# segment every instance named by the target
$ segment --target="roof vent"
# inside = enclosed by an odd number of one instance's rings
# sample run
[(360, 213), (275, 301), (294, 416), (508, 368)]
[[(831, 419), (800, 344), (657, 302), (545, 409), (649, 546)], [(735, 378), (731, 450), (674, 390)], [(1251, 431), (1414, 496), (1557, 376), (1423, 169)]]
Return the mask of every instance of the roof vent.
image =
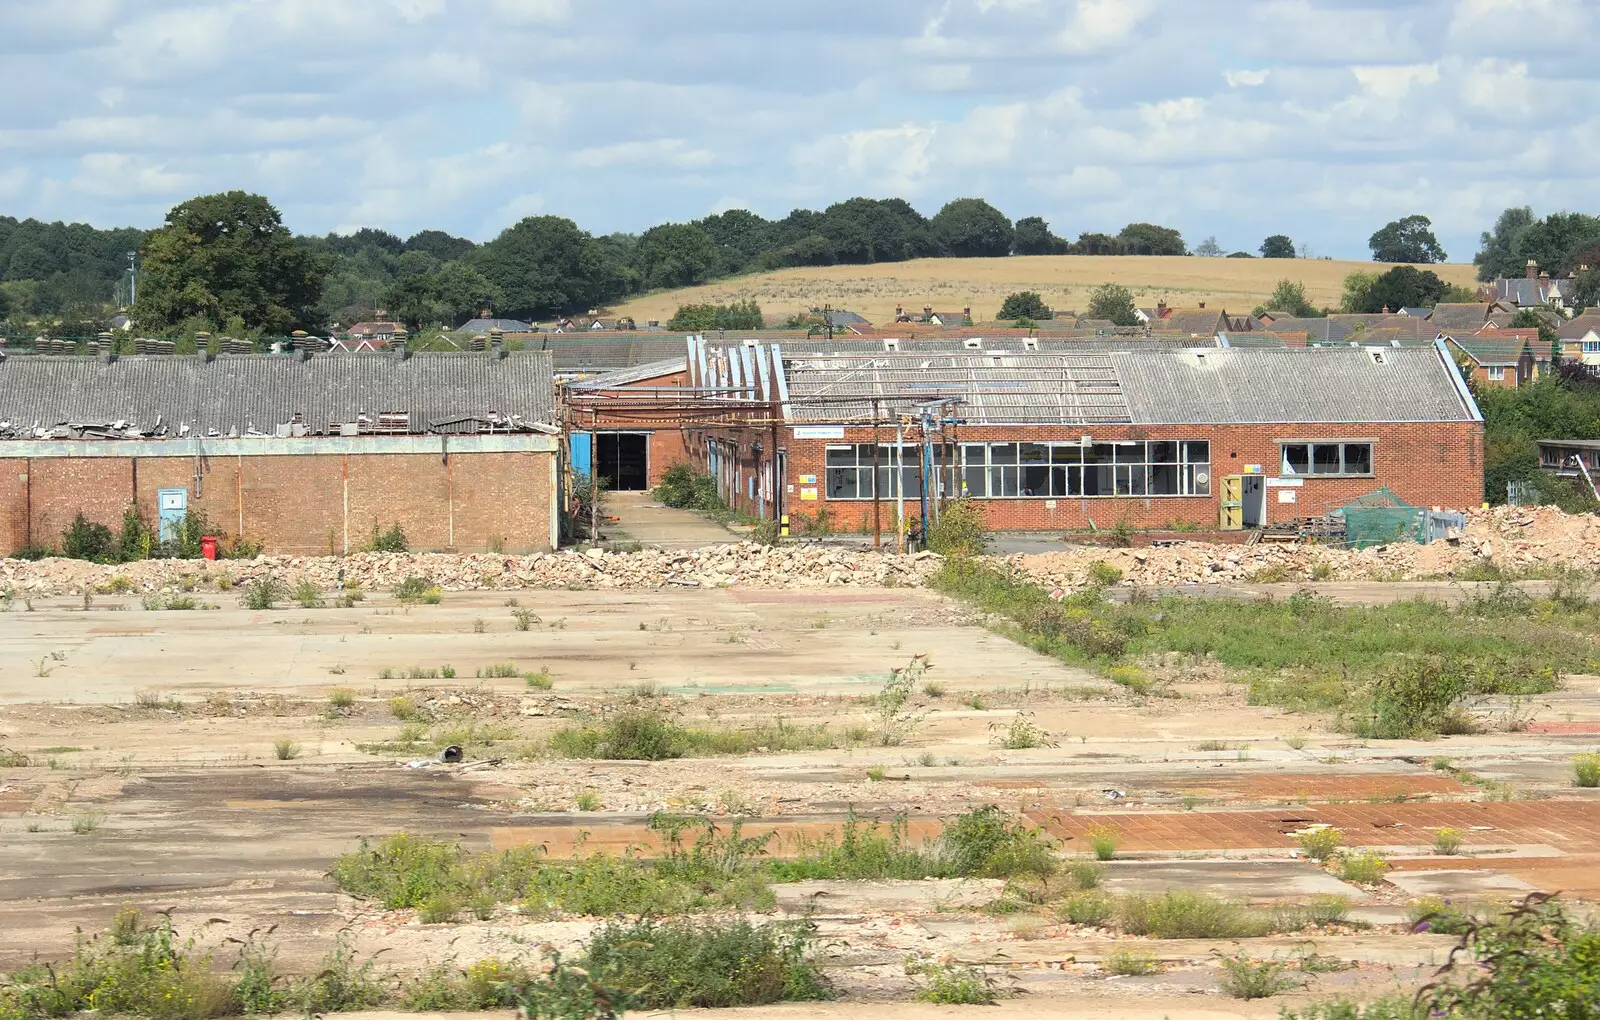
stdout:
[(885, 339), (883, 343), (885, 351), (892, 352), (898, 352), (900, 349), (898, 339)]
[(983, 350), (982, 340), (978, 338), (968, 338), (963, 341), (964, 347), (969, 350)]
[(747, 348), (754, 348), (758, 346), (759, 342), (758, 338), (751, 337), (743, 338), (742, 345)]
[(1385, 353), (1382, 349), (1373, 347), (1367, 347), (1366, 351), (1374, 364), (1383, 365), (1387, 363)]

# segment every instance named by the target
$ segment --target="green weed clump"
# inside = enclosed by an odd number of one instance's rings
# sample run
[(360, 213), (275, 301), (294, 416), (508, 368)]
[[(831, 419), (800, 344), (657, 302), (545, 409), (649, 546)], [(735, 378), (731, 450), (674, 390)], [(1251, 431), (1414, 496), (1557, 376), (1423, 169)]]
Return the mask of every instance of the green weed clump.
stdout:
[(442, 600), (442, 589), (424, 576), (412, 575), (405, 578), (394, 590), (395, 599), (404, 604), (439, 604)]
[(1342, 880), (1360, 885), (1373, 885), (1383, 880), (1383, 876), (1391, 867), (1387, 861), (1378, 854), (1370, 852), (1344, 853), (1338, 859), (1338, 874)]
[(1124, 933), (1165, 939), (1208, 939), (1261, 937), (1272, 930), (1271, 918), (1234, 902), (1200, 892), (1173, 889), (1158, 895), (1131, 895), (1123, 898), (1119, 906), (1119, 925)]
[(949, 963), (912, 963), (907, 965), (907, 973), (922, 979), (913, 995), (915, 1001), (946, 1005), (992, 1005), (999, 999), (995, 983), (981, 967)]
[(1085, 890), (1070, 894), (1056, 906), (1056, 913), (1062, 919), (1073, 924), (1097, 927), (1104, 927), (1116, 916), (1117, 903), (1110, 895), (1094, 890)]
[(926, 531), (926, 547), (931, 551), (948, 556), (966, 557), (983, 555), (989, 550), (990, 532), (983, 512), (973, 500), (959, 498), (946, 504)]
[(1241, 953), (1234, 956), (1221, 958), (1222, 975), (1219, 980), (1219, 985), (1225, 993), (1235, 998), (1248, 1000), (1271, 997), (1294, 987), (1299, 983), (1288, 974), (1288, 963), (1277, 960), (1255, 960)]
[(269, 573), (249, 583), (240, 600), (246, 609), (265, 611), (276, 609), (277, 603), (288, 597), (289, 592), (286, 585)]
[(1104, 971), (1110, 974), (1121, 976), (1142, 976), (1160, 973), (1164, 968), (1160, 960), (1146, 950), (1115, 950), (1107, 955), (1101, 966)]
[[(838, 747), (842, 741), (831, 735), (825, 724), (798, 726), (779, 718), (772, 723), (736, 728), (714, 729), (682, 726), (653, 711), (624, 711), (597, 726), (571, 727), (556, 731), (549, 739), (549, 750), (562, 757), (613, 760), (663, 760), (690, 757), (747, 754), (759, 748), (780, 751)], [(548, 674), (530, 674), (529, 687), (545, 688)]]
[(810, 951), (816, 930), (808, 923), (755, 925), (747, 921), (645, 920), (609, 923), (594, 934), (580, 959), (586, 972), (601, 984), (623, 990), (641, 1009), (723, 1008), (788, 1001), (816, 1001), (831, 997), (828, 986)]
[(1305, 831), (1296, 836), (1298, 846), (1308, 859), (1319, 862), (1327, 861), (1335, 854), (1342, 843), (1342, 834), (1338, 829), (1328, 826), (1322, 826)]
[(652, 497), (669, 507), (715, 513), (728, 510), (726, 505), (717, 492), (715, 481), (709, 475), (699, 474), (686, 464), (678, 464), (667, 470), (656, 488), (652, 490)]
[(1574, 779), (1575, 785), (1582, 788), (1593, 788), (1600, 787), (1600, 753), (1589, 753), (1576, 756), (1573, 761)]

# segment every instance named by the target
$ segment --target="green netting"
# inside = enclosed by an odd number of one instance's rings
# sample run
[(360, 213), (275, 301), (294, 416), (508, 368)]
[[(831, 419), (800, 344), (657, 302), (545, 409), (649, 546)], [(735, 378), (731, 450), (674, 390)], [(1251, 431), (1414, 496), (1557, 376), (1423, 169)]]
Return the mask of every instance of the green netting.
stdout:
[(1346, 524), (1346, 542), (1349, 547), (1362, 548), (1404, 541), (1425, 543), (1425, 509), (1407, 503), (1385, 487), (1356, 499), (1337, 512), (1344, 517)]

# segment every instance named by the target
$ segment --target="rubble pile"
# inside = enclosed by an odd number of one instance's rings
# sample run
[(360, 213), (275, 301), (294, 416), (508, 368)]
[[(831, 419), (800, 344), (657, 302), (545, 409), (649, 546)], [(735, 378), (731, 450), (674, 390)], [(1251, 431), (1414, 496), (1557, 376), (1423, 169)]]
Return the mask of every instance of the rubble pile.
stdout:
[(0, 560), (0, 591), (44, 595), (120, 590), (141, 593), (187, 589), (211, 591), (242, 586), (269, 574), (290, 587), (306, 580), (329, 592), (347, 584), (370, 592), (391, 590), (408, 577), (422, 576), (445, 591), (492, 589), (619, 589), (757, 587), (920, 586), (937, 567), (940, 558), (931, 553), (892, 555), (825, 547), (769, 547), (744, 542), (685, 551), (645, 550), (619, 553), (600, 549), (524, 555), (417, 553), (359, 553), (344, 557), (260, 556), (250, 560), (146, 560), (108, 566), (55, 557), (36, 561)]
[(1124, 583), (1155, 586), (1265, 582), (1422, 580), (1454, 576), (1490, 565), (1512, 574), (1553, 566), (1600, 573), (1600, 515), (1568, 515), (1553, 507), (1498, 507), (1468, 511), (1466, 528), (1459, 536), (1425, 545), (1406, 542), (1360, 550), (1309, 544), (1224, 545), (1182, 542), (1169, 546), (1132, 549), (1078, 547), (1059, 552), (1011, 557), (1008, 562), (1038, 582), (1054, 587), (1076, 588), (1088, 583), (1097, 561), (1121, 570)]
[[(648, 548), (633, 553), (598, 549), (528, 555), (418, 553), (361, 553), (343, 557), (266, 556), (237, 561), (151, 560), (108, 566), (68, 559), (0, 560), (0, 592), (46, 595), (123, 590), (140, 593), (189, 589), (213, 591), (270, 575), (291, 586), (305, 579), (327, 591), (351, 584), (373, 592), (390, 591), (407, 577), (422, 576), (446, 591), (493, 589), (624, 589), (758, 587), (922, 586), (942, 559), (926, 552), (906, 556), (827, 546), (765, 546), (741, 542), (679, 552)], [(1420, 580), (1456, 576), (1491, 565), (1512, 574), (1553, 566), (1600, 573), (1600, 516), (1565, 514), (1551, 507), (1471, 510), (1461, 535), (1427, 545), (1400, 543), (1362, 550), (1303, 544), (1230, 545), (1188, 542), (1149, 548), (1064, 547), (1060, 552), (1005, 557), (1004, 562), (1042, 584), (1072, 589), (1088, 584), (1098, 562), (1120, 570), (1123, 583), (1156, 586), (1279, 582)]]

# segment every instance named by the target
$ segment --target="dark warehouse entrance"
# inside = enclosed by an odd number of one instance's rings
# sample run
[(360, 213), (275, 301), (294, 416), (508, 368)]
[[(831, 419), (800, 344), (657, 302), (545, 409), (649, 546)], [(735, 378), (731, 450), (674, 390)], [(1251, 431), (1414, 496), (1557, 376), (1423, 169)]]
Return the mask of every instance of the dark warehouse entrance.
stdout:
[(612, 491), (642, 491), (648, 489), (648, 433), (596, 433), (595, 471)]

